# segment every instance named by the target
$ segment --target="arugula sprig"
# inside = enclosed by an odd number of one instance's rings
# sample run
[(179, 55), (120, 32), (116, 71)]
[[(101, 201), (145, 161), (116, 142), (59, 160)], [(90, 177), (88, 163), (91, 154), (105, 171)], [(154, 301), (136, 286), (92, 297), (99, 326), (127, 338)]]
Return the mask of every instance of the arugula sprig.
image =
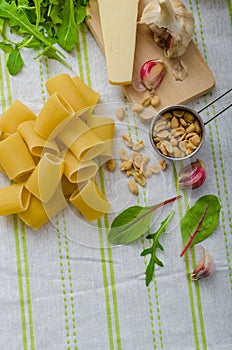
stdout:
[[(63, 53), (53, 45), (57, 44), (67, 52), (71, 52), (78, 41), (77, 32), (77, 26), (85, 20), (86, 16), (86, 10), (89, 0), (32, 0), (20, 0), (16, 1), (8, 0), (0, 0), (0, 32), (4, 40), (0, 44), (0, 48), (8, 54), (7, 66), (10, 74), (14, 75), (18, 73), (24, 64), (21, 52), (22, 47), (38, 49), (42, 52), (36, 56), (38, 57), (42, 55), (55, 59), (71, 69), (65, 60)], [(22, 41), (18, 43), (14, 42), (6, 37), (5, 32), (5, 28), (8, 24), (12, 31), (16, 34), (23, 37)]]
[(146, 278), (146, 286), (148, 286), (152, 280), (154, 273), (155, 268), (155, 264), (160, 265), (158, 266), (163, 267), (163, 264), (161, 260), (157, 257), (156, 252), (159, 248), (162, 252), (164, 249), (159, 240), (160, 235), (165, 232), (168, 224), (173, 216), (175, 212), (171, 210), (171, 213), (167, 216), (165, 220), (161, 222), (161, 224), (158, 230), (154, 233), (150, 234), (145, 237), (148, 239), (153, 240), (153, 241), (152, 245), (148, 248), (144, 249), (141, 254), (141, 256), (151, 255), (150, 260), (148, 264), (145, 272)]

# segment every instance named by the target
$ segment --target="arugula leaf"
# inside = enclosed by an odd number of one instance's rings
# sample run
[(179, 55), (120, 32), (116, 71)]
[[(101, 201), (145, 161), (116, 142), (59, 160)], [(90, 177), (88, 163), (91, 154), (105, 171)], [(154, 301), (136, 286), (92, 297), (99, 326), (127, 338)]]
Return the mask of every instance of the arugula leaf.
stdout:
[(36, 26), (37, 28), (40, 22), (40, 2), (42, 1), (38, 0), (33, 0), (34, 4), (35, 4), (36, 16)]
[(24, 63), (19, 50), (16, 46), (10, 53), (8, 57), (7, 63), (7, 67), (11, 75), (14, 75), (18, 73), (22, 67)]
[[(38, 29), (33, 25), (30, 22), (25, 14), (23, 10), (17, 10), (16, 4), (13, 2), (10, 4), (6, 3), (4, 0), (0, 0), (0, 15), (1, 17), (9, 19), (10, 23), (10, 25), (14, 27), (17, 26), (26, 33), (32, 35), (39, 40), (40, 40), (43, 45), (47, 46), (51, 46), (51, 41), (50, 43), (49, 39), (42, 35)], [(61, 52), (54, 47), (51, 48), (57, 53), (61, 54)]]
[(8, 44), (4, 42), (0, 42), (0, 49), (1, 49), (6, 53), (8, 53), (12, 51), (13, 50), (13, 46), (10, 44)]
[(79, 6), (79, 7), (75, 9), (75, 19), (77, 24), (80, 24), (85, 20), (86, 16), (86, 5), (84, 6)]
[(154, 274), (155, 264), (159, 265), (159, 266), (163, 267), (163, 263), (158, 258), (156, 254), (157, 249), (159, 249), (163, 251), (164, 249), (159, 240), (160, 235), (165, 232), (166, 229), (168, 224), (173, 216), (175, 212), (171, 210), (171, 213), (167, 216), (165, 220), (161, 222), (160, 228), (154, 233), (153, 234), (149, 234), (146, 238), (148, 239), (152, 239), (153, 241), (151, 247), (146, 249), (142, 251), (141, 256), (145, 256), (149, 254), (151, 255), (150, 260), (148, 264), (145, 272), (146, 276), (146, 285), (147, 287), (150, 283), (152, 279)]
[(213, 195), (205, 195), (198, 200), (192, 207), (188, 209), (185, 215), (181, 220), (181, 229), (183, 240), (185, 246), (183, 250), (179, 256), (183, 256), (189, 247), (194, 245), (204, 240), (212, 234), (217, 226), (218, 225), (221, 207), (220, 203), (217, 197)]
[[(0, 31), (7, 44), (16, 46), (19, 50), (23, 47), (40, 49), (41, 53), (37, 57), (44, 55), (50, 58), (55, 59), (70, 68), (70, 67), (66, 62), (64, 56), (60, 50), (53, 46), (55, 44), (59, 44), (65, 51), (70, 52), (77, 43), (77, 26), (86, 20), (86, 7), (89, 3), (89, 0), (20, 0), (16, 1), (8, 0), (0, 0)], [(5, 24), (9, 24), (11, 31), (25, 38), (19, 45), (4, 37), (4, 29)], [(3, 45), (0, 48), (6, 51), (10, 48)]]
[(130, 243), (134, 241), (147, 232), (149, 228), (152, 215), (155, 210), (165, 205), (173, 202), (182, 196), (177, 196), (164, 201), (158, 204), (151, 206), (147, 207), (137, 206), (133, 206), (128, 208), (119, 214), (112, 222), (108, 237), (109, 241), (113, 244), (126, 244)]
[(51, 59), (55, 59), (60, 62), (64, 65), (67, 66), (71, 71), (72, 69), (72, 68), (64, 59), (57, 55), (57, 53), (53, 50), (52, 46), (47, 46), (38, 56), (38, 57), (42, 56), (46, 56)]
[(62, 13), (63, 21), (57, 33), (59, 45), (66, 50), (66, 51), (71, 52), (74, 46), (77, 42), (77, 30), (74, 15), (73, 1), (69, 0), (65, 0), (65, 3), (64, 8)]

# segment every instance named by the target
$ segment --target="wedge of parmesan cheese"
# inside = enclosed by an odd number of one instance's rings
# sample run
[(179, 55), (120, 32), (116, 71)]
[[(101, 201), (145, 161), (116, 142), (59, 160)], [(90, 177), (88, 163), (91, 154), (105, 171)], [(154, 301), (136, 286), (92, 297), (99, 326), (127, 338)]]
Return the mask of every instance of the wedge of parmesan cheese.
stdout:
[(138, 4), (139, 0), (98, 0), (100, 18), (104, 44), (107, 67), (109, 82), (116, 85), (128, 85), (132, 83), (132, 78), (134, 59), (136, 39), (137, 20), (138, 12)]

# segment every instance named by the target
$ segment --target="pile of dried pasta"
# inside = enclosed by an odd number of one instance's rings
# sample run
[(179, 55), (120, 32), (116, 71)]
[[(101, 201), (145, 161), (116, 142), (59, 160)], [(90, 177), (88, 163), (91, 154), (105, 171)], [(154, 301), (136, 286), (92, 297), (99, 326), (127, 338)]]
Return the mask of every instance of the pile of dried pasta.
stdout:
[(52, 217), (61, 211), (68, 205), (68, 201), (77, 208), (86, 220), (91, 221), (97, 219), (109, 211), (110, 205), (107, 199), (100, 190), (95, 180), (98, 169), (96, 157), (101, 156), (112, 157), (114, 133), (114, 120), (104, 116), (91, 114), (99, 98), (99, 94), (83, 83), (79, 76), (71, 77), (67, 74), (59, 74), (47, 80), (46, 87), (49, 97), (37, 116), (26, 106), (21, 101), (17, 100), (6, 110), (0, 119), (0, 169), (9, 179), (11, 184), (0, 189), (0, 215), (6, 215), (17, 214), (24, 223), (37, 230)]

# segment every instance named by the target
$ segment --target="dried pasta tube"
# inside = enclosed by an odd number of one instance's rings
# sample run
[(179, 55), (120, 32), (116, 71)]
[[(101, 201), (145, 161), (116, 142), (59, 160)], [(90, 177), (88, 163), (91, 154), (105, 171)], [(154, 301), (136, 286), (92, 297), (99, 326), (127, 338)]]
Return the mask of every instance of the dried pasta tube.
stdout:
[(30, 201), (28, 208), (24, 211), (18, 214), (19, 218), (27, 225), (31, 227), (35, 230), (37, 230), (40, 228), (54, 216), (63, 210), (67, 206), (67, 202), (64, 196), (60, 185), (52, 197), (47, 203), (43, 203), (36, 197), (32, 195)]
[(42, 203), (39, 199), (32, 195), (31, 194), (30, 202), (28, 208), (23, 212), (18, 214), (19, 218), (27, 225), (31, 227), (36, 230), (37, 230), (41, 227), (47, 222), (49, 221), (49, 219), (48, 215), (47, 215)]
[(25, 181), (35, 168), (35, 164), (33, 159), (27, 147), (19, 133), (15, 132), (5, 139), (0, 142), (0, 162), (1, 166), (6, 174), (10, 180), (17, 182), (21, 182)]
[(59, 148), (54, 140), (47, 140), (38, 135), (34, 129), (35, 123), (35, 121), (28, 121), (20, 124), (17, 129), (19, 133), (24, 140), (28, 147), (32, 155), (37, 157), (41, 157), (43, 153), (51, 153), (57, 156), (58, 156), (60, 152)]
[(105, 145), (104, 149), (101, 155), (108, 156), (112, 157), (113, 153), (114, 135), (115, 128), (115, 124), (113, 119), (108, 117), (97, 115), (91, 115), (87, 118), (86, 122), (87, 124), (99, 138), (103, 140)]
[(77, 189), (78, 185), (77, 183), (71, 183), (64, 174), (61, 179), (61, 185), (64, 196), (69, 196)]
[(82, 185), (79, 185), (77, 190), (71, 195), (69, 199), (72, 204), (79, 210), (86, 220), (91, 221), (95, 220), (99, 218), (106, 213), (108, 213), (110, 209), (110, 204), (95, 182), (91, 180), (89, 180)]
[(64, 143), (66, 147), (70, 149), (79, 161), (87, 161), (101, 154), (105, 146), (103, 141), (97, 137), (95, 133), (87, 126), (85, 122), (80, 119), (79, 117), (75, 117), (62, 131), (59, 135), (59, 139)]
[(64, 164), (64, 160), (49, 153), (45, 153), (37, 165), (35, 169), (31, 175), (25, 183), (25, 187), (35, 196), (43, 202), (48, 202), (52, 197), (60, 184), (61, 178), (63, 174)]
[(82, 96), (77, 87), (72, 79), (69, 75), (64, 73), (65, 74), (59, 74), (52, 77), (47, 80), (45, 85), (50, 96), (51, 94), (57, 93), (63, 96), (68, 102), (74, 110), (76, 112), (80, 111), (89, 107), (88, 103), (87, 102), (83, 96)]
[(100, 97), (100, 94), (92, 89), (81, 80), (79, 76), (74, 76), (72, 79), (74, 83), (78, 89), (83, 99), (87, 102), (88, 106), (95, 106), (97, 103)]
[(53, 93), (45, 103), (39, 113), (34, 126), (36, 132), (42, 137), (46, 139), (54, 139), (62, 129), (72, 118), (74, 114), (74, 110), (73, 109), (65, 98), (57, 93)]
[(16, 214), (20, 212), (25, 211), (28, 207), (31, 194), (25, 187), (23, 182), (18, 184), (14, 184), (6, 186), (7, 187), (0, 188), (0, 215), (7, 215)]
[(36, 116), (28, 107), (18, 100), (16, 100), (3, 114), (1, 118), (2, 130), (3, 133), (7, 133), (10, 134), (16, 132), (17, 129), (20, 124), (25, 121), (31, 120), (35, 120)]
[(38, 198), (32, 195), (31, 196), (30, 202), (27, 210), (18, 214), (19, 218), (27, 225), (31, 227), (36, 230), (40, 228), (54, 216), (63, 210), (67, 205), (67, 203), (61, 189), (59, 187), (54, 194), (50, 201), (46, 203), (42, 203)]
[(89, 160), (85, 162), (82, 162), (78, 161), (71, 151), (68, 150), (65, 154), (64, 157), (65, 162), (64, 169), (64, 174), (71, 183), (77, 183), (85, 181), (95, 176), (97, 172), (98, 168), (97, 164), (92, 160)]
[(57, 214), (67, 207), (68, 204), (64, 195), (61, 184), (57, 187), (57, 188), (54, 194), (50, 200), (48, 202), (44, 203), (43, 202), (44, 209), (46, 213), (50, 220), (54, 215), (56, 215)]

